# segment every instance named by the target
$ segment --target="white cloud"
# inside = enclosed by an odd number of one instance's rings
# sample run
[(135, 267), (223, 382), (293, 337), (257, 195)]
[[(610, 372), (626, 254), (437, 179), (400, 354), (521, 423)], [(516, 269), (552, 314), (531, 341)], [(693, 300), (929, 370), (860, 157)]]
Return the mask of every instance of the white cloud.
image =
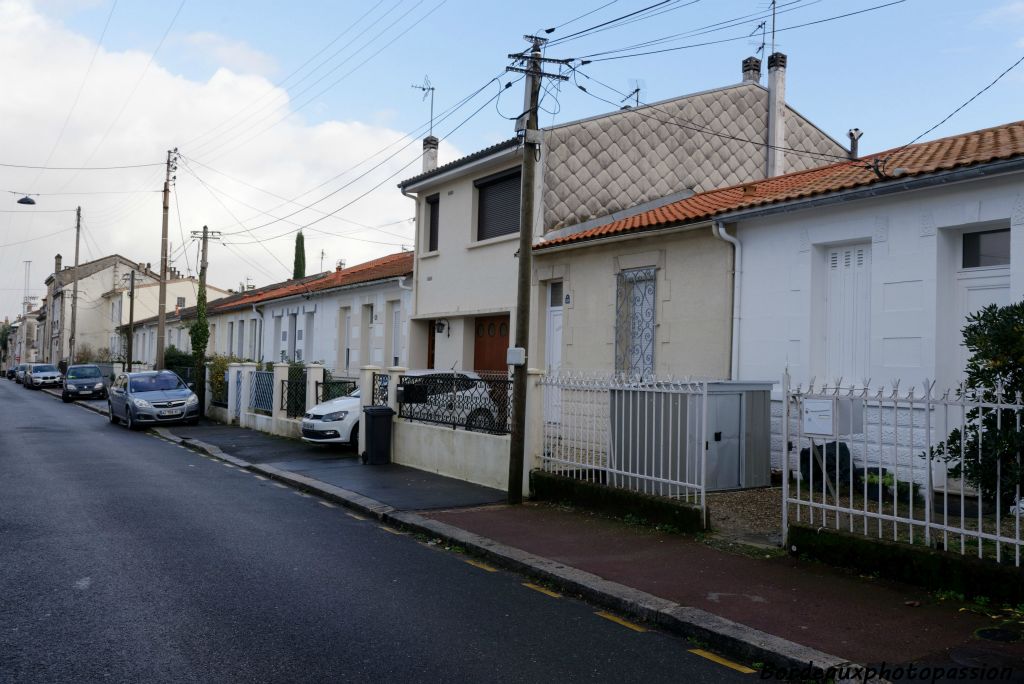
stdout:
[(186, 34), (181, 40), (195, 54), (218, 65), (240, 73), (256, 74), (271, 76), (278, 72), (278, 65), (273, 57), (254, 48), (243, 41), (229, 38), (214, 32), (203, 31)]
[[(285, 198), (294, 197), (366, 159), (372, 153), (401, 138), (402, 133), (377, 122), (330, 120), (310, 126), (297, 116), (281, 120), (289, 110), (288, 96), (262, 76), (221, 67), (205, 82), (172, 74), (155, 61), (98, 151), (90, 157), (146, 67), (150, 55), (136, 51), (112, 52), (101, 49), (63, 137), (49, 166), (96, 166), (163, 161), (168, 148), (179, 146), (183, 154)], [(5, 83), (0, 105), (0, 162), (41, 165), (53, 147), (96, 44), (44, 16), (25, 0), (0, 0), (0, 82)], [(34, 193), (148, 190), (139, 194), (41, 195), (34, 212), (0, 213), (0, 245), (73, 227), (73, 213), (41, 213), (45, 210), (82, 206), (88, 239), (82, 244), (82, 260), (116, 252), (136, 261), (159, 263), (162, 167), (100, 172), (33, 171), (0, 167), (0, 189)], [(419, 172), (420, 143), (414, 140), (401, 154), (316, 207), (331, 211), (371, 191), (338, 215), (359, 223), (378, 226), (411, 217), (414, 206), (395, 189), (396, 181)], [(259, 285), (290, 277), (292, 236), (270, 239), (295, 227), (283, 222), (255, 231), (265, 245), (211, 246), (210, 284), (233, 287), (249, 275)], [(362, 241), (306, 232), (307, 264), (318, 267), (320, 250), (326, 250), (325, 268), (342, 257), (350, 265), (412, 245), (412, 226), (405, 221), (374, 232), (332, 217), (315, 226), (334, 234), (346, 234)], [(0, 248), (0, 318), (20, 311), (23, 260), (32, 260), (32, 286), (38, 289), (52, 268), (54, 254), (62, 252), (66, 265), (75, 251), (72, 231), (26, 244)], [(177, 192), (184, 234), (205, 224), (226, 233), (240, 230), (228, 212), (183, 166), (178, 172)], [(192, 167), (206, 182), (252, 206), (281, 215), (298, 209), (276, 199), (197, 166)], [(378, 158), (300, 198), (310, 204), (382, 160)], [(253, 227), (270, 219), (234, 200), (220, 197), (233, 214)], [(175, 200), (171, 199), (170, 240), (181, 244)], [(303, 224), (322, 216), (317, 211), (304, 211), (292, 219)], [(442, 158), (451, 159), (460, 153), (442, 143)], [(0, 209), (21, 209), (10, 194)], [(179, 256), (174, 265), (184, 271), (187, 261)], [(247, 114), (217, 128), (241, 110)], [(224, 241), (252, 241), (247, 234)], [(259, 136), (254, 135), (275, 122), (280, 123)], [(194, 270), (194, 246), (187, 255)]]

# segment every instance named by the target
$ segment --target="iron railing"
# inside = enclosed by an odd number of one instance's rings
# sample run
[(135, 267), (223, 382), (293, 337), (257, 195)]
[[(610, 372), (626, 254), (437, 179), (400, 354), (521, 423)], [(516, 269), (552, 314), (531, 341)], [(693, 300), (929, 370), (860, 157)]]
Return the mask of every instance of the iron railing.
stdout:
[(267, 415), (271, 415), (273, 410), (273, 371), (252, 371), (250, 378), (250, 390), (249, 407), (251, 411)]
[(820, 528), (831, 528), (878, 539), (924, 545), (1021, 566), (1023, 502), (1021, 494), (1022, 421), (1024, 406), (1020, 395), (1006, 396), (1001, 388), (977, 390), (963, 387), (940, 395), (934, 392), (934, 383), (925, 383), (922, 391), (901, 391), (897, 381), (889, 390), (846, 387), (791, 388), (788, 374), (783, 380), (782, 445), (790, 445), (783, 455), (783, 534), (792, 522)]
[(317, 404), (337, 398), (349, 395), (358, 388), (358, 379), (350, 378), (335, 378), (327, 377), (324, 381), (315, 383), (315, 395)]
[(543, 447), (541, 466), (544, 471), (643, 493), (674, 498), (705, 508), (706, 412), (708, 382), (630, 376), (563, 372), (543, 376), (539, 382), (543, 395)]
[(373, 373), (372, 386), (371, 405), (376, 406), (384, 406), (388, 405), (388, 388), (389, 374)]
[(482, 378), (478, 373), (441, 372), (422, 375), (402, 375), (399, 380), (399, 417), (414, 421), (462, 427), (468, 430), (496, 434), (507, 434), (511, 432), (511, 401), (512, 381), (504, 374)]

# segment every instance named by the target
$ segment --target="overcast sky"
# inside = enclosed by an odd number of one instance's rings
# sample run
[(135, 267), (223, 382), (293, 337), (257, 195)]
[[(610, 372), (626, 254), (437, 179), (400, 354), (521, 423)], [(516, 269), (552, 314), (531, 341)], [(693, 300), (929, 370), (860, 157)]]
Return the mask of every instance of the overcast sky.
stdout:
[[(177, 269), (196, 271), (196, 245), (188, 235), (205, 224), (224, 233), (223, 243), (211, 245), (210, 283), (223, 287), (274, 282), (290, 277), (294, 230), (306, 225), (307, 273), (344, 259), (349, 265), (411, 246), (413, 205), (395, 189), (397, 181), (418, 171), (419, 140), (425, 134), (430, 105), (413, 86), (428, 76), (435, 90), (435, 134), (442, 138), (441, 163), (508, 137), (523, 100), (520, 82), (496, 99), (509, 53), (524, 48), (522, 35), (553, 27), (548, 57), (592, 57), (576, 78), (589, 94), (569, 82), (545, 95), (542, 125), (606, 112), (634, 87), (649, 102), (738, 82), (742, 58), (757, 52), (762, 39), (756, 27), (769, 14), (765, 0), (670, 0), (636, 21), (577, 37), (571, 34), (654, 4), (656, 0), (500, 3), (465, 0), (368, 0), (364, 2), (237, 0), (39, 0), (0, 0), (0, 163), (50, 168), (0, 168), (0, 306), (0, 318), (20, 312), (25, 260), (31, 260), (31, 294), (40, 295), (57, 253), (74, 260), (74, 207), (83, 209), (82, 261), (115, 252), (137, 261), (159, 263), (162, 169), (167, 149), (177, 146), (184, 155), (171, 201), (170, 232)], [(778, 0), (776, 46), (788, 55), (787, 102), (842, 142), (851, 126), (865, 130), (860, 149), (868, 153), (904, 144), (935, 124), (1024, 55), (1024, 1), (910, 1), (802, 28), (795, 26), (885, 4), (887, 0)], [(1024, 118), (1024, 64), (927, 137), (934, 138)], [(677, 34), (687, 34), (633, 52), (692, 46), (633, 58), (618, 49)], [(93, 167), (151, 165), (117, 170), (63, 171), (52, 167)], [(17, 205), (17, 193), (35, 193), (35, 207)]]

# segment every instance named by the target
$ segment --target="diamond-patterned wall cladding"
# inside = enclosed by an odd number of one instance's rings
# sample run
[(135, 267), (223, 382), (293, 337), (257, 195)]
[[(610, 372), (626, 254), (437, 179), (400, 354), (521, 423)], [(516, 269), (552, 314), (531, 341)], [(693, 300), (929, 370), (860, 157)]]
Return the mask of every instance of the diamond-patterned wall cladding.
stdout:
[[(684, 190), (699, 192), (764, 178), (766, 165), (767, 91), (758, 85), (741, 85), (684, 97), (662, 104), (609, 114), (604, 117), (545, 130), (546, 159), (544, 173), (544, 232), (607, 215)], [(803, 151), (843, 155), (844, 149), (790, 109), (786, 118), (786, 146)], [(787, 154), (786, 171), (799, 170), (826, 164), (829, 160)]]

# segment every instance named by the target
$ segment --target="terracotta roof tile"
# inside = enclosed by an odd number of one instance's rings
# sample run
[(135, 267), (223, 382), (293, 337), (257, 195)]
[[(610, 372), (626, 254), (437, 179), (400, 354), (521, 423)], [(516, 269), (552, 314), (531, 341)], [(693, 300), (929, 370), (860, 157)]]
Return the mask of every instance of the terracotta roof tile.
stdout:
[[(1004, 125), (886, 151), (858, 159), (697, 194), (685, 199), (587, 230), (542, 242), (534, 247), (537, 251), (557, 246), (582, 242), (624, 233), (645, 231), (709, 219), (728, 212), (790, 201), (874, 184), (894, 179), (893, 172), (902, 168), (900, 179), (1012, 158), (1024, 154), (1024, 120)], [(882, 179), (868, 167), (877, 160), (888, 177)]]

